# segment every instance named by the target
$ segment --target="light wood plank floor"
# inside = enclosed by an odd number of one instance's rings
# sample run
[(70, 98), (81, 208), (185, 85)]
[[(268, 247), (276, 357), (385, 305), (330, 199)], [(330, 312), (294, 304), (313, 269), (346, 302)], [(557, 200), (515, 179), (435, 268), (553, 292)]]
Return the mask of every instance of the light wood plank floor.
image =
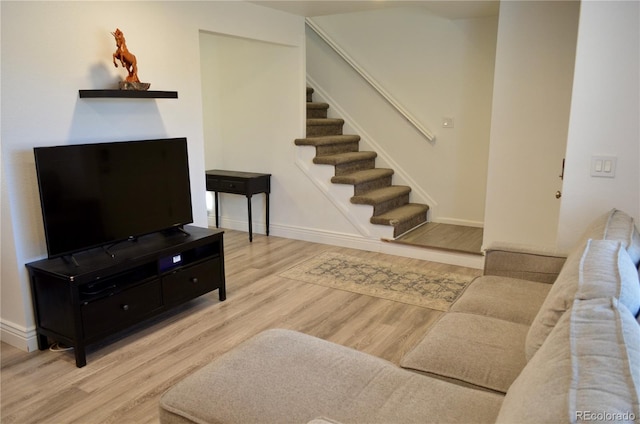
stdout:
[(25, 353), (2, 342), (0, 377), (2, 423), (158, 423), (158, 398), (170, 386), (248, 338), (267, 328), (284, 328), (293, 329), (360, 350), (398, 363), (403, 354), (419, 341), (441, 312), (279, 277), (280, 272), (323, 251), (335, 251), (366, 258), (373, 258), (411, 266), (422, 266), (445, 272), (452, 271), (474, 276), (480, 274), (478, 270), (269, 236), (255, 235), (253, 243), (249, 243), (247, 233), (227, 230), (225, 236), (227, 301), (219, 302), (217, 291), (206, 295), (99, 345), (88, 349), (87, 366), (76, 369), (73, 352), (41, 352)]

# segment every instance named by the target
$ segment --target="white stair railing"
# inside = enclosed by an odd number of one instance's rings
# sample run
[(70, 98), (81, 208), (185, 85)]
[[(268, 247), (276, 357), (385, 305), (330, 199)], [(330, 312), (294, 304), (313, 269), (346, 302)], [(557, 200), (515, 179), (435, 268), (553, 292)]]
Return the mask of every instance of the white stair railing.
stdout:
[(310, 18), (306, 18), (306, 24), (356, 71), (410, 123), (431, 142), (435, 141), (435, 135), (423, 125), (405, 108), (392, 96), (370, 75), (349, 56), (341, 47), (337, 45), (335, 41)]

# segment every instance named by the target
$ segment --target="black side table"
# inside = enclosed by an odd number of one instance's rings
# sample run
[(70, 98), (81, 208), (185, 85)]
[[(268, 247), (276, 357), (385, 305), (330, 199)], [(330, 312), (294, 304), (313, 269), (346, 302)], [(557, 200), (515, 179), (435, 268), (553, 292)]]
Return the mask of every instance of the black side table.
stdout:
[(270, 180), (271, 174), (221, 170), (206, 170), (206, 190), (215, 192), (215, 209), (216, 227), (219, 227), (219, 219), (218, 192), (236, 194), (241, 194), (247, 196), (248, 212), (249, 241), (252, 242), (252, 213), (251, 198), (253, 194), (261, 193), (265, 193), (266, 197), (266, 235), (269, 236), (269, 206)]

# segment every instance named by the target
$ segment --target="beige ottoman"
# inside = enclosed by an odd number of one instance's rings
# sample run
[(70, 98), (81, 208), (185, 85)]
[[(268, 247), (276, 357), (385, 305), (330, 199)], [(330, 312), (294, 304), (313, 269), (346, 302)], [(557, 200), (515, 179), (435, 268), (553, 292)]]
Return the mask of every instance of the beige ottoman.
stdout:
[(163, 395), (160, 402), (160, 421), (165, 424), (172, 423), (306, 423), (319, 417), (344, 423), (452, 423), (495, 422), (503, 397), (496, 394), (460, 386), (402, 369), (382, 359), (313, 337), (288, 330), (268, 330), (247, 341), (177, 384)]

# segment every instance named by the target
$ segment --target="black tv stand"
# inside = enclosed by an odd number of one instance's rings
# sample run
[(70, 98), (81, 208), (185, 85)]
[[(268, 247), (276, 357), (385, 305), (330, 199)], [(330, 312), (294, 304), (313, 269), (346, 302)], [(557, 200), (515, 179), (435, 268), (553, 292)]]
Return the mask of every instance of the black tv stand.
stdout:
[(77, 267), (79, 267), (79, 263), (78, 262), (73, 254), (69, 255), (62, 256), (63, 261), (68, 264), (71, 264)]
[(167, 234), (180, 233), (187, 237), (191, 234), (185, 230), (183, 226), (179, 226), (177, 227), (173, 227), (164, 231)]
[(139, 237), (136, 243), (122, 243), (111, 246), (113, 256), (106, 255), (101, 247), (73, 254), (71, 263), (67, 258), (45, 259), (27, 264), (30, 276), (39, 350), (48, 349), (49, 339), (74, 347), (76, 364), (79, 368), (86, 365), (86, 346), (104, 339), (135, 324), (197, 297), (217, 289), (219, 300), (223, 302), (226, 298), (224, 266), (223, 231), (189, 226), (181, 231), (161, 232)]
[(105, 254), (106, 254), (113, 259), (114, 259), (116, 255), (113, 251), (112, 249), (118, 245), (122, 243), (137, 243), (140, 237), (136, 236), (131, 236), (126, 239), (118, 241), (107, 246), (107, 245), (102, 246), (102, 248)]

